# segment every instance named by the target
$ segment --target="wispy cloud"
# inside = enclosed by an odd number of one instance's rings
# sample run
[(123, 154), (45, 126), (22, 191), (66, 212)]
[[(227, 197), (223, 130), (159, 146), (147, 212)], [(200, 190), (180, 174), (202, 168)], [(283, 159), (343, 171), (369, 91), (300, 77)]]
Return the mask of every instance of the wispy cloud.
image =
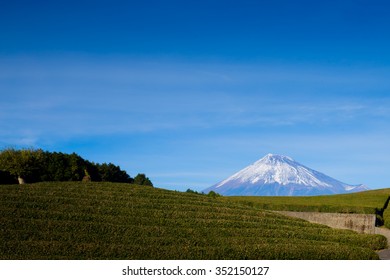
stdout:
[[(181, 174), (186, 174), (190, 177), (205, 177), (202, 167), (177, 168), (177, 155), (171, 155), (171, 150), (179, 149), (198, 159), (205, 156), (198, 154), (200, 150), (212, 151), (212, 158), (222, 158), (218, 164), (231, 162), (231, 169), (236, 171), (237, 166), (222, 154), (246, 155), (258, 151), (253, 158), (272, 151), (293, 155), (302, 151), (307, 154), (320, 153), (323, 159), (329, 154), (350, 155), (362, 150), (370, 151), (375, 155), (389, 148), (387, 144), (390, 134), (390, 99), (387, 94), (390, 89), (390, 81), (387, 77), (388, 69), (334, 68), (321, 65), (303, 65), (200, 63), (177, 61), (145, 61), (123, 58), (34, 58), (4, 58), (0, 59), (0, 145), (41, 145), (45, 143), (56, 143), (80, 138), (123, 137), (123, 141), (129, 141), (128, 137), (139, 138), (153, 136), (161, 149), (153, 149), (160, 156), (169, 155), (166, 161), (175, 172), (165, 172), (178, 180), (185, 180)], [(169, 176), (156, 171), (161, 180), (167, 182)], [(181, 148), (166, 144), (168, 141), (177, 143)], [(130, 154), (140, 153), (128, 147)], [(193, 139), (194, 143), (186, 143), (187, 139)], [(154, 159), (150, 159), (148, 165), (153, 165)], [(378, 156), (366, 156), (372, 159)]]

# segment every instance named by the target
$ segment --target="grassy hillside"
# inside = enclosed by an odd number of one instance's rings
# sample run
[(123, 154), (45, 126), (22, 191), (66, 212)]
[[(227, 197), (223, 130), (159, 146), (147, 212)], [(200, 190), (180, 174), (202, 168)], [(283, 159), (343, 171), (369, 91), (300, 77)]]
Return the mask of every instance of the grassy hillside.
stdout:
[(43, 183), (21, 186), (0, 186), (0, 259), (7, 259), (377, 259), (374, 250), (380, 249), (386, 246), (386, 239), (379, 235), (362, 235), (350, 231), (338, 230), (275, 214), (236, 203), (188, 193), (182, 193), (127, 184), (101, 183), (91, 183), (87, 184), (70, 182), (68, 183)]
[(322, 196), (298, 197), (267, 197), (263, 196), (251, 197), (224, 197), (223, 200), (230, 201), (240, 202), (252, 206), (258, 207), (262, 209), (277, 210), (305, 211), (328, 212), (351, 213), (360, 213), (373, 214), (382, 209), (386, 201), (390, 195), (390, 189), (381, 189), (357, 193), (336, 195)]

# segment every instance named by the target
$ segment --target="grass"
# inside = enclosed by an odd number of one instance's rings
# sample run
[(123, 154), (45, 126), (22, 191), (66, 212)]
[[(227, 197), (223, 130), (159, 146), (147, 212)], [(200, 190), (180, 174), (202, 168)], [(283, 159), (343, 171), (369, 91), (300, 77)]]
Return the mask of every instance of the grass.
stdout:
[(386, 247), (386, 239), (379, 235), (363, 235), (350, 231), (334, 229), (283, 216), (238, 203), (187, 193), (183, 193), (135, 185), (108, 183), (69, 183), (43, 183), (21, 186), (0, 186), (0, 259), (7, 259), (378, 259), (375, 250)]
[(387, 200), (390, 196), (390, 189), (381, 189), (357, 193), (336, 195), (303, 197), (268, 197), (264, 196), (250, 197), (223, 197), (223, 200), (238, 202), (258, 208), (270, 210), (302, 211), (325, 212), (350, 213), (373, 214), (383, 211), (384, 205)]

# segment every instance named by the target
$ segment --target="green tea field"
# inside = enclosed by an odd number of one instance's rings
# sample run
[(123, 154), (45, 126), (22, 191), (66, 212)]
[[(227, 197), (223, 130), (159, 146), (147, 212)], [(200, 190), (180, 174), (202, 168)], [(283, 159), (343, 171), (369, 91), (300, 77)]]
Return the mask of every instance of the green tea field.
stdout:
[(296, 219), (290, 218), (224, 199), (216, 199), (201, 195), (164, 190), (150, 187), (113, 183), (93, 183), (57, 182), (26, 185), (0, 185), (0, 259), (378, 259), (376, 251), (385, 247), (387, 241), (382, 235), (365, 235), (345, 230), (338, 230)]
[(326, 212), (348, 213), (377, 214), (379, 219), (384, 219), (384, 225), (390, 228), (390, 211), (387, 207), (390, 196), (390, 189), (380, 189), (356, 193), (337, 195), (301, 197), (268, 197), (264, 196), (250, 197), (224, 197), (220, 199), (229, 202), (237, 202), (260, 209), (268, 210), (289, 211)]

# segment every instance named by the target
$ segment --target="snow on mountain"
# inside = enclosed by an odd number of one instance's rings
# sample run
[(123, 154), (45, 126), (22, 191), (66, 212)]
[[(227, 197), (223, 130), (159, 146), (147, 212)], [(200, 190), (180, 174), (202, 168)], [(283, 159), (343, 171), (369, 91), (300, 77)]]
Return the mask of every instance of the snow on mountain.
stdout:
[(268, 154), (266, 156), (219, 183), (203, 191), (205, 192), (214, 191), (223, 195), (232, 196), (288, 196), (311, 195), (318, 195), (348, 193), (367, 190), (368, 188), (362, 185), (349, 185), (332, 178), (322, 173), (309, 168), (295, 161), (289, 157), (281, 155)]

